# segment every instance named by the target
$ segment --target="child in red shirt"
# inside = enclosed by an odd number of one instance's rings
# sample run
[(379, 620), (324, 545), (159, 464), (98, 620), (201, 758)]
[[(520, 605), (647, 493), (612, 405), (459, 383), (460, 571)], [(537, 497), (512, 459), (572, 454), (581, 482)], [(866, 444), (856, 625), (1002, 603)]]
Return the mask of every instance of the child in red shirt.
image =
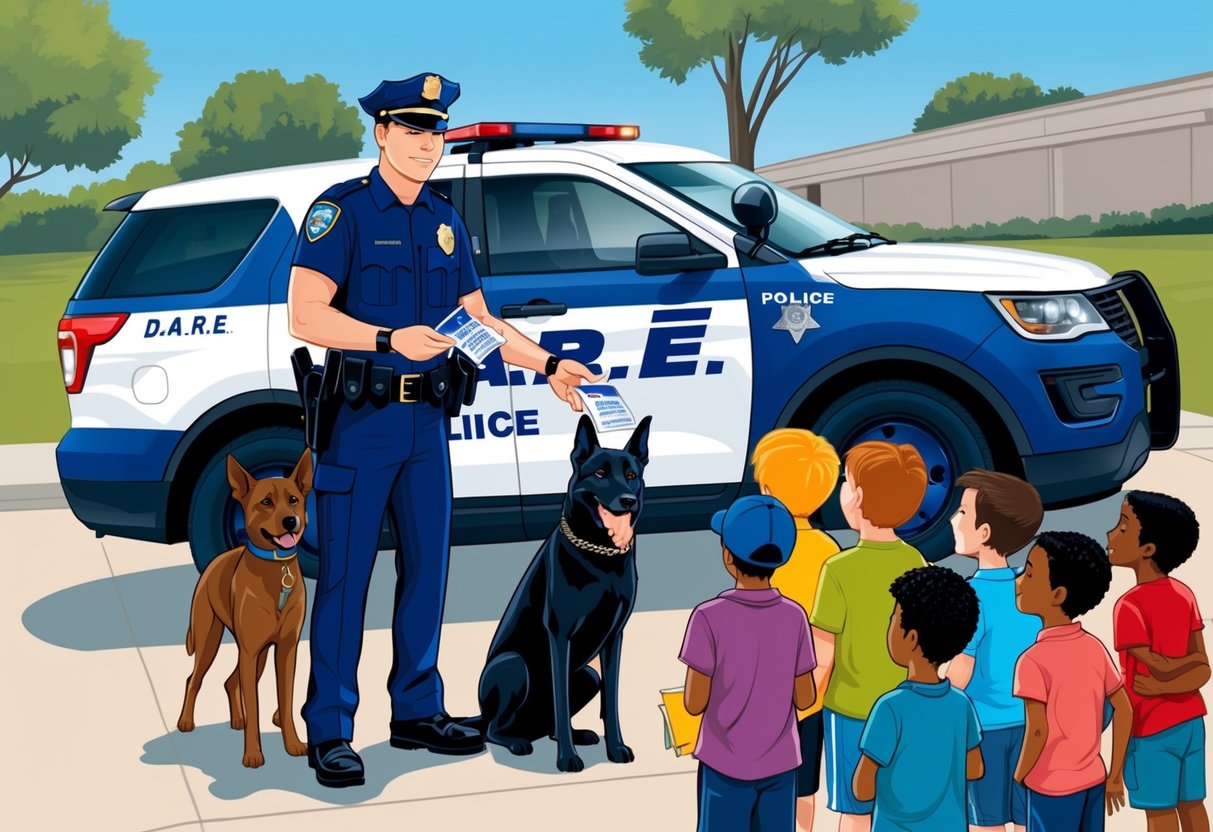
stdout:
[(1210, 679), (1210, 670), (1201, 632), (1204, 624), (1190, 588), (1169, 574), (1192, 555), (1198, 541), (1199, 525), (1190, 507), (1175, 498), (1151, 492), (1131, 491), (1126, 494), (1116, 527), (1108, 531), (1108, 554), (1112, 565), (1134, 570), (1137, 584), (1117, 601), (1114, 611), (1114, 641), (1133, 708), (1133, 721), (1124, 777), (1131, 806), (1146, 811), (1148, 831), (1175, 829), (1177, 821), (1184, 830), (1210, 828), (1205, 808), (1204, 718), (1206, 708), (1198, 689)]

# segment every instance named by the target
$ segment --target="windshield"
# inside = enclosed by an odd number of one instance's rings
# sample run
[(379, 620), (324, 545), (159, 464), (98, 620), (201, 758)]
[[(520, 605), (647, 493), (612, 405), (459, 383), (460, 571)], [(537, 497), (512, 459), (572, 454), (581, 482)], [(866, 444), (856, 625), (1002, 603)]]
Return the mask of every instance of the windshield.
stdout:
[(787, 255), (794, 256), (806, 248), (855, 233), (863, 233), (863, 229), (839, 219), (825, 210), (741, 167), (725, 162), (700, 162), (696, 163), (647, 163), (631, 164), (626, 167), (670, 192), (697, 206), (740, 233), (745, 231), (732, 214), (731, 200), (734, 190), (743, 183), (758, 181), (770, 185), (776, 193), (779, 208), (776, 220), (771, 226), (769, 243)]

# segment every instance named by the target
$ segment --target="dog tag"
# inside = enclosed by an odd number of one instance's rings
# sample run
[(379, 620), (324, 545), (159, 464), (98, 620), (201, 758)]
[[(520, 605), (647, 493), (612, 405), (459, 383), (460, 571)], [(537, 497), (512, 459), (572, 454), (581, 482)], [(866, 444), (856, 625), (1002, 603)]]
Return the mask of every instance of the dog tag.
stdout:
[(281, 611), (283, 610), (287, 599), (291, 591), (291, 588), (284, 586), (281, 590), (278, 605), (278, 610)]

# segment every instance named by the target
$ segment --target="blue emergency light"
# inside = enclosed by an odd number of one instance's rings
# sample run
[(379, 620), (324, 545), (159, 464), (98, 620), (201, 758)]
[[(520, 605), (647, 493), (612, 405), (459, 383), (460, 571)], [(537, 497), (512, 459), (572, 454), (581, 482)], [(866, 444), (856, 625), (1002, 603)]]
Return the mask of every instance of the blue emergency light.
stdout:
[(446, 132), (445, 137), (447, 143), (463, 141), (505, 139), (519, 142), (589, 140), (633, 140), (639, 138), (639, 127), (635, 125), (599, 125), (579, 124), (482, 122), (451, 129)]

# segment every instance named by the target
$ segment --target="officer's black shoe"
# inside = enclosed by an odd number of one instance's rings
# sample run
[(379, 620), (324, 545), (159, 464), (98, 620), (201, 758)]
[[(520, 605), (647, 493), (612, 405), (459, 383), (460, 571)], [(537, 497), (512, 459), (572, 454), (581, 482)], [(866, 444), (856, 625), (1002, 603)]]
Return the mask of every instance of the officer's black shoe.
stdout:
[(390, 724), (390, 745), (397, 748), (412, 750), (425, 749), (435, 753), (453, 755), (479, 754), (485, 747), (483, 738), (480, 732), (453, 719), (446, 713), (441, 712), (429, 718), (405, 721), (393, 720)]
[(308, 744), (308, 765), (315, 770), (318, 783), (328, 787), (339, 788), (364, 785), (365, 781), (364, 765), (361, 759), (346, 740), (331, 740), (316, 745)]

